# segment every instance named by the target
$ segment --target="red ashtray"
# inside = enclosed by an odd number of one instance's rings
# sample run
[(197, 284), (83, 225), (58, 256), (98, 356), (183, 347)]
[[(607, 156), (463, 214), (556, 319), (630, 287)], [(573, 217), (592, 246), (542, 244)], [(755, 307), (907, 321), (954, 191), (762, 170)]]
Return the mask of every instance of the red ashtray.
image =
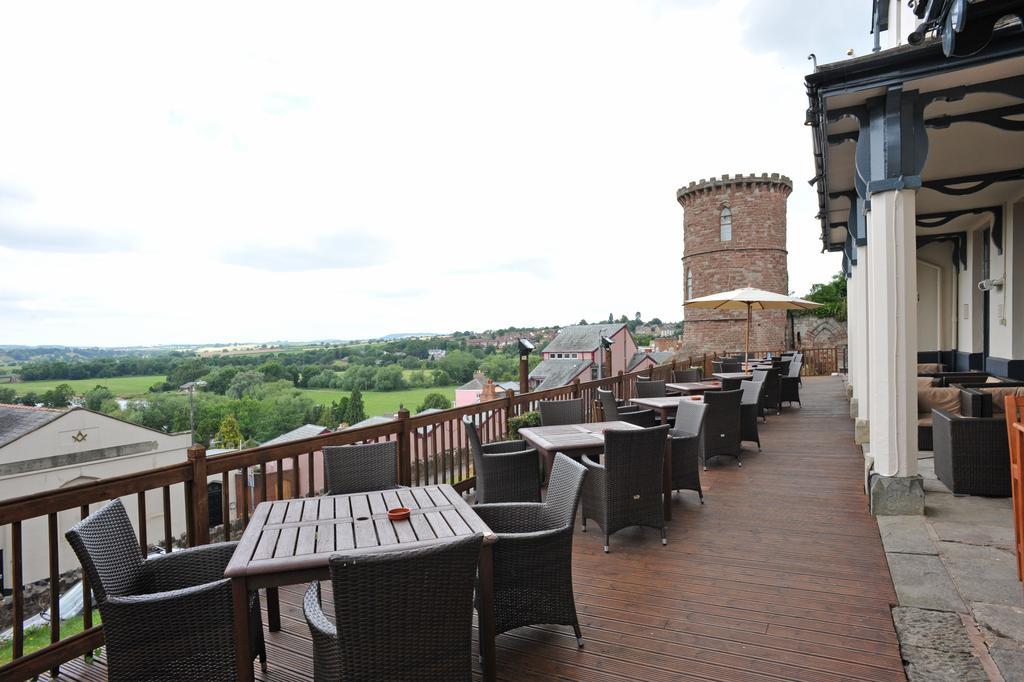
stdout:
[(395, 521), (402, 520), (406, 520), (410, 518), (410, 509), (402, 507), (390, 509), (387, 512), (389, 520)]
[(691, 395), (690, 400), (697, 401), (701, 400), (701, 396), (692, 396)]

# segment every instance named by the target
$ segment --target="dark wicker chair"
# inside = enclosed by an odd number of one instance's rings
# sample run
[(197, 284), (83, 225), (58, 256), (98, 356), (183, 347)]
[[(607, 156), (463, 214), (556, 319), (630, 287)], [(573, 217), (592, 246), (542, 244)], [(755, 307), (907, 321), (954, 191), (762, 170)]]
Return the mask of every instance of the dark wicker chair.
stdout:
[(326, 495), (337, 495), (398, 488), (397, 445), (393, 440), (381, 443), (341, 446), (327, 446), (322, 448), (323, 453)]
[(581, 462), (589, 470), (583, 493), (583, 528), (585, 532), (587, 518), (594, 519), (605, 534), (604, 551), (609, 552), (609, 535), (629, 526), (647, 526), (661, 529), (662, 544), (667, 544), (663, 502), (663, 467), (668, 425), (636, 430), (605, 430), (605, 449), (602, 465), (593, 461), (585, 454)]
[(705, 393), (704, 400), (708, 410), (705, 422), (704, 435), (704, 469), (707, 470), (707, 460), (716, 456), (731, 456), (736, 458), (738, 466), (742, 467), (741, 456), (741, 409), (742, 389), (731, 391), (717, 391)]
[(698, 492), (701, 504), (703, 504), (703, 494), (700, 481), (700, 469), (706, 412), (707, 408), (703, 403), (686, 400), (681, 400), (676, 414), (675, 427), (669, 432), (672, 439), (672, 490), (692, 490)]
[(965, 417), (934, 409), (932, 429), (934, 453), (934, 464), (936, 475), (955, 495), (970, 495), (1007, 497), (1012, 495), (1008, 436), (1005, 420), (997, 417)]
[(333, 621), (322, 611), (319, 582), (312, 583), (306, 592), (302, 608), (312, 636), (314, 677), (315, 682), (343, 680), (445, 681), (472, 679), (472, 620), (474, 587), (483, 536), (479, 533), (416, 549), (371, 553), (334, 554), (329, 558), (335, 617)]
[(760, 451), (761, 447), (758, 430), (758, 421), (766, 383), (747, 380), (741, 383), (742, 396), (740, 406), (741, 429), (740, 437), (742, 441), (756, 442)]
[(754, 369), (752, 378), (755, 382), (762, 381), (766, 383), (764, 395), (764, 399), (762, 404), (765, 410), (769, 408), (775, 409), (776, 414), (781, 414), (781, 408), (779, 374), (779, 370), (775, 368), (768, 369)]
[(541, 425), (548, 426), (580, 424), (584, 422), (584, 399), (555, 400), (545, 400), (538, 403)]
[(476, 426), (471, 417), (467, 415), (463, 419), (474, 461), (474, 471), (476, 478), (476, 503), (513, 502), (540, 502), (540, 472), (538, 452), (523, 440), (514, 440), (481, 444)]
[(624, 410), (617, 402), (612, 391), (598, 388), (597, 391), (604, 416), (603, 421), (622, 421), (644, 427), (655, 426), (656, 418), (653, 409)]
[(496, 635), (526, 625), (552, 624), (573, 626), (579, 647), (583, 645), (574, 599), (572, 576), (572, 545), (575, 517), (586, 468), (559, 452), (555, 458), (545, 502), (478, 505), (473, 509), (499, 538), (493, 549)]
[(666, 381), (659, 381), (651, 380), (649, 381), (636, 383), (636, 391), (637, 397), (641, 398), (666, 397)]
[[(235, 680), (236, 672), (232, 586), (223, 573), (238, 543), (234, 542), (217, 543), (148, 558), (143, 557), (131, 522), (120, 500), (114, 500), (67, 531), (65, 536), (82, 565), (102, 617), (107, 655), (107, 676), (111, 681), (180, 680)], [(259, 656), (262, 668), (266, 671), (266, 655), (257, 592), (249, 594), (249, 620), (252, 658)]]
[(673, 383), (688, 383), (701, 381), (703, 377), (703, 373), (701, 369), (697, 367), (673, 371)]
[(800, 373), (802, 365), (801, 361), (794, 361), (788, 365), (788, 374), (783, 374), (780, 378), (780, 403), (785, 402), (791, 403), (796, 402), (802, 406), (799, 393), (800, 381)]

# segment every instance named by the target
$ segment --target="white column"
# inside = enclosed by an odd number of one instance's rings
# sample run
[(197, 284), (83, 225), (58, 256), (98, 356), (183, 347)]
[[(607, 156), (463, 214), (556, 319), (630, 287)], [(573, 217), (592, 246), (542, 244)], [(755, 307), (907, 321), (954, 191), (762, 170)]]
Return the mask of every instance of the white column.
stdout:
[(894, 190), (872, 195), (868, 222), (867, 260), (870, 265), (867, 278), (868, 308), (867, 312), (871, 375), (868, 392), (869, 408), (870, 448), (875, 471), (882, 476), (914, 476), (917, 472), (916, 382), (917, 338), (917, 311), (915, 194), (914, 190)]
[(856, 401), (857, 409), (856, 417), (867, 422), (870, 402), (868, 389), (870, 380), (869, 376), (870, 358), (868, 335), (868, 291), (867, 286), (869, 265), (866, 246), (857, 246), (857, 264), (852, 270), (852, 274), (848, 281), (848, 302), (847, 321), (850, 356), (850, 382), (853, 388), (853, 397)]

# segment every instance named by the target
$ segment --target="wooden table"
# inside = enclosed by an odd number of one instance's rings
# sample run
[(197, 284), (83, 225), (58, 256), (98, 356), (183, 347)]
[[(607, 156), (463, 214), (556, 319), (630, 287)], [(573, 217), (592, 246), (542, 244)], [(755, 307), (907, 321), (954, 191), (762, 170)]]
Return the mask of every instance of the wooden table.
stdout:
[[(259, 503), (225, 571), (225, 576), (231, 578), (234, 602), (235, 646), (238, 680), (244, 682), (253, 680), (253, 665), (250, 657), (248, 593), (266, 587), (269, 631), (280, 630), (280, 615), (277, 590), (279, 586), (329, 579), (329, 558), (335, 551), (375, 553), (428, 546), (446, 538), (483, 532), (484, 540), (480, 561), (481, 606), (479, 612), (479, 633), (484, 679), (495, 680), (495, 635), (492, 545), (498, 538), (450, 485), (434, 486)], [(393, 522), (387, 519), (387, 509), (400, 506), (411, 508), (411, 519)], [(402, 614), (394, 614), (399, 622)]]
[(752, 378), (752, 372), (722, 372), (720, 373), (715, 373), (711, 376), (723, 380), (737, 380), (735, 379), (743, 380)]
[(681, 401), (687, 401), (702, 400), (701, 396), (667, 396), (665, 397), (634, 398), (629, 401), (634, 404), (651, 408), (658, 412), (660, 416), (662, 424), (667, 424), (669, 420), (669, 416), (677, 410), (678, 406)]
[[(643, 428), (624, 421), (613, 421), (568, 425), (520, 428), (519, 435), (544, 457), (547, 470), (547, 479), (549, 479), (555, 453), (560, 452), (577, 460), (584, 455), (598, 455), (604, 452), (604, 430), (632, 430)], [(671, 519), (671, 439), (666, 439), (664, 474), (664, 511), (666, 521)]]
[(666, 383), (666, 389), (678, 391), (684, 395), (697, 395), (709, 391), (721, 390), (721, 381), (702, 381), (700, 382), (693, 382), (671, 383)]

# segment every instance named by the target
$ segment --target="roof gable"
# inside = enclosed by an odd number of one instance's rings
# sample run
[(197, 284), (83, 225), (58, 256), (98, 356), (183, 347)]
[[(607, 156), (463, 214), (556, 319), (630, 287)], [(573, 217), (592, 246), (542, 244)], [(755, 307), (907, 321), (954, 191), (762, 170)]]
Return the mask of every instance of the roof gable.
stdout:
[(556, 352), (588, 352), (596, 350), (600, 345), (600, 339), (603, 334), (610, 337), (614, 336), (627, 326), (623, 323), (606, 323), (604, 324), (582, 325), (574, 325), (561, 328), (556, 336), (542, 351), (543, 353)]
[(18, 405), (0, 404), (0, 448), (28, 434), (68, 413), (67, 410)]

